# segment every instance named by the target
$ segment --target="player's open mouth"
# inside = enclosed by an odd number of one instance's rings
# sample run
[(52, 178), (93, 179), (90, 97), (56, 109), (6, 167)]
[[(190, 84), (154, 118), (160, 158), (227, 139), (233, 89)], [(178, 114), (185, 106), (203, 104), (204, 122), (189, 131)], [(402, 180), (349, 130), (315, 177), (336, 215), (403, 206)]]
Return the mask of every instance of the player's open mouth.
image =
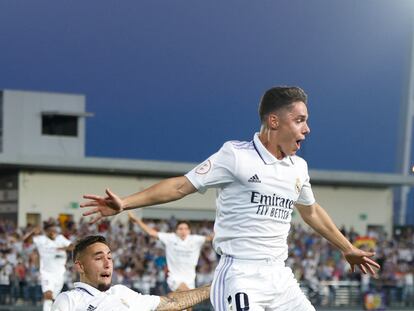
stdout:
[(110, 278), (111, 276), (111, 274), (109, 273), (102, 273), (100, 276), (104, 278)]
[(297, 140), (296, 143), (297, 149), (300, 149), (301, 141), (303, 140)]

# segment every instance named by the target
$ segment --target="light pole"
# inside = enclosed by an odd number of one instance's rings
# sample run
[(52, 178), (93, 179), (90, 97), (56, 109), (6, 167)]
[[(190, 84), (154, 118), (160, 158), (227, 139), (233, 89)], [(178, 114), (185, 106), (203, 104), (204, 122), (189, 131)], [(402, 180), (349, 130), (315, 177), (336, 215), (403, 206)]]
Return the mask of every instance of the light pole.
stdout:
[[(400, 151), (398, 159), (399, 161), (399, 170), (402, 175), (407, 176), (412, 172), (411, 157), (413, 128), (414, 108), (414, 24), (412, 21), (411, 27), (412, 31), (411, 40), (411, 49), (410, 66), (408, 79), (407, 92), (405, 95), (402, 112), (400, 136)], [(405, 225), (408, 199), (408, 195), (410, 191), (410, 186), (402, 186), (400, 193), (400, 199), (399, 220), (398, 218), (399, 225)]]

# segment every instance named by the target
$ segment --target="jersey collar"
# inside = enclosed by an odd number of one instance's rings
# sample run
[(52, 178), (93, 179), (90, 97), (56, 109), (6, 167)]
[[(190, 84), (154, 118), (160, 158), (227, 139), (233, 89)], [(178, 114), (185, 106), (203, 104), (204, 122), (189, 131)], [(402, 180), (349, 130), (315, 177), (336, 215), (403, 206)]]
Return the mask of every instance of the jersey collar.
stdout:
[(255, 133), (253, 140), (253, 143), (254, 147), (258, 154), (264, 162), (265, 164), (270, 165), (277, 163), (282, 163), (289, 166), (294, 164), (292, 157), (288, 156), (285, 157), (281, 160), (278, 159), (270, 153), (262, 143), (259, 138), (259, 133)]
[(96, 288), (86, 283), (80, 282), (75, 282), (74, 285), (75, 289), (78, 289), (90, 295), (91, 296), (97, 296), (102, 294), (104, 292), (102, 292)]

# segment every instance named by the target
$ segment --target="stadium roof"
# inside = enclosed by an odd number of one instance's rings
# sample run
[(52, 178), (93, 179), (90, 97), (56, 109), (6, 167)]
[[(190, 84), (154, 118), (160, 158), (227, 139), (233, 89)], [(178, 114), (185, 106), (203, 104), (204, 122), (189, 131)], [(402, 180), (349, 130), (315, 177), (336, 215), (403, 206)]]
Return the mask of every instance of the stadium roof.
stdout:
[[(91, 157), (79, 158), (57, 157), (27, 157), (9, 158), (0, 154), (0, 168), (5, 169), (25, 169), (66, 172), (123, 175), (136, 175), (158, 177), (168, 177), (182, 175), (198, 164), (196, 163), (140, 160), (120, 159)], [(410, 186), (414, 186), (414, 176), (405, 176), (397, 174), (340, 171), (310, 170), (310, 176), (313, 184), (318, 185), (326, 185), (374, 187), (388, 187), (405, 185)]]

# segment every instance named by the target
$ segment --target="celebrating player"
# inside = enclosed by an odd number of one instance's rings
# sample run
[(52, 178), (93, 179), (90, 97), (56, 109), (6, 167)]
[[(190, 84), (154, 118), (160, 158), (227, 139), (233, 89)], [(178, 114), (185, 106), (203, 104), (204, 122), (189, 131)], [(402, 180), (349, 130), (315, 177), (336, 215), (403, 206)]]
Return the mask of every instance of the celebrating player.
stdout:
[(287, 238), (290, 227), (292, 210), (296, 208), (305, 222), (335, 246), (340, 249), (354, 272), (356, 265), (364, 273), (374, 274), (380, 265), (370, 258), (375, 253), (363, 251), (355, 247), (342, 235), (324, 209), (316, 202), (312, 191), (306, 161), (295, 154), (310, 131), (308, 124), (307, 95), (300, 87), (274, 87), (265, 92), (258, 107), (261, 124), (260, 132), (255, 134), (252, 141), (230, 141), (225, 143), (220, 150), (185, 175), (164, 180), (144, 190), (123, 198), (106, 189), (106, 196), (88, 195), (84, 196), (88, 201), (80, 206), (92, 208), (83, 215), (95, 215), (94, 222), (104, 217), (114, 215), (126, 210), (178, 200), (196, 191), (203, 193), (207, 188), (214, 187), (218, 189), (216, 202), (217, 206), (213, 245), (217, 253), (222, 255), (215, 272), (211, 293), (211, 301), (215, 310), (224, 311), (229, 309), (229, 305), (234, 311), (247, 310), (315, 310), (301, 290), (290, 269), (284, 265), (288, 254)]
[(74, 249), (73, 256), (76, 270), (80, 275), (80, 282), (75, 282), (74, 289), (60, 294), (57, 298), (52, 307), (52, 311), (66, 311), (89, 310), (99, 311), (112, 310), (122, 311), (125, 310), (182, 310), (202, 301), (209, 297), (210, 286), (200, 288), (188, 291), (171, 293), (167, 296), (142, 295), (134, 291), (123, 285), (117, 285), (111, 286), (113, 267), (112, 254), (104, 236), (88, 236), (78, 241)]
[(155, 229), (150, 227), (139, 218), (134, 216), (132, 212), (127, 213), (131, 220), (135, 223), (145, 232), (152, 237), (159, 239), (164, 244), (168, 269), (168, 274), (167, 281), (169, 288), (173, 291), (181, 291), (195, 288), (195, 283), (196, 273), (195, 271), (203, 244), (212, 240), (213, 236), (206, 236), (191, 234), (189, 222), (183, 221), (177, 221), (175, 233), (169, 233), (159, 232)]
[(40, 272), (41, 284), (43, 295), (43, 311), (50, 311), (54, 299), (55, 299), (62, 289), (64, 284), (64, 274), (66, 270), (65, 266), (67, 259), (66, 251), (72, 249), (71, 242), (62, 235), (57, 233), (57, 228), (55, 222), (44, 222), (44, 228), (45, 234), (40, 236), (40, 228), (36, 227), (24, 236), (23, 240), (26, 241), (33, 236), (33, 242), (35, 245), (39, 254), (40, 260)]

